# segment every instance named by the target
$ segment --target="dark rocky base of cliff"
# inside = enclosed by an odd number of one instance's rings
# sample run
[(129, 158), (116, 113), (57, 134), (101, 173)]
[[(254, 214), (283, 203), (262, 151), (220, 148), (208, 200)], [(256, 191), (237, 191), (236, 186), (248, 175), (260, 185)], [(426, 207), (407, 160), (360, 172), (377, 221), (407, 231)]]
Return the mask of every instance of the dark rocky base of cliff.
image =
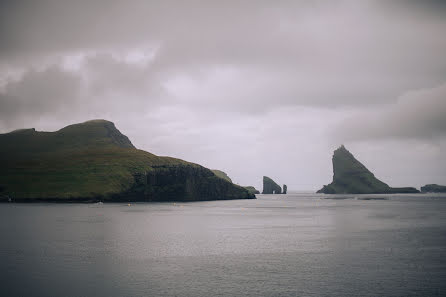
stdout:
[(65, 197), (49, 196), (45, 197), (36, 195), (28, 196), (13, 195), (9, 194), (0, 195), (0, 202), (47, 202), (70, 203), (78, 202), (82, 203), (109, 202), (185, 202), (198, 201), (221, 200), (250, 199), (255, 199), (255, 195), (244, 188), (233, 184), (216, 176), (208, 169), (197, 165), (181, 164), (169, 165), (153, 166), (152, 170), (142, 173), (134, 174), (132, 186), (128, 189), (122, 192), (103, 195), (77, 196)]
[(392, 188), (390, 187), (386, 189), (375, 190), (365, 189), (358, 189), (353, 187), (349, 187), (341, 186), (331, 184), (329, 185), (324, 185), (322, 189), (318, 190), (317, 193), (330, 194), (399, 194), (404, 193), (402, 194), (415, 193), (419, 193), (421, 192), (412, 187), (408, 187)]

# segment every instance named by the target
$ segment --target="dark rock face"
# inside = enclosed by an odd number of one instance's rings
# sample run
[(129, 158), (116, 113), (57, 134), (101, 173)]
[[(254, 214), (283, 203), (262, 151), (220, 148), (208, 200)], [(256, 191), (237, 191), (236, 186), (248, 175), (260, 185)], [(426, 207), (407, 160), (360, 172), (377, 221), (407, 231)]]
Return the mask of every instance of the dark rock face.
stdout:
[(287, 194), (287, 186), (285, 183), (283, 186), (283, 194)]
[(186, 164), (184, 165), (171, 165), (153, 166), (153, 170), (149, 171), (145, 176), (136, 177), (135, 186), (128, 193), (140, 197), (136, 200), (149, 201), (194, 201), (217, 200), (242, 199), (251, 199), (256, 198), (245, 189), (218, 177), (210, 170), (200, 166), (191, 166)]
[(426, 193), (430, 192), (431, 193), (446, 193), (446, 186), (444, 186), (436, 184), (428, 184), (422, 187), (421, 188), (421, 192)]
[(282, 192), (282, 190), (280, 186), (270, 178), (266, 176), (263, 176), (263, 189), (262, 194), (281, 194)]
[(323, 188), (316, 193), (335, 194), (347, 193), (356, 194), (389, 193), (416, 193), (419, 191), (414, 188), (409, 187), (405, 188), (391, 188), (385, 183), (376, 178), (364, 165), (354, 158), (354, 156), (343, 146), (335, 150), (332, 160), (333, 164), (333, 180), (331, 184), (323, 186)]
[[(233, 184), (232, 179), (224, 172), (220, 170), (214, 169), (210, 170), (218, 177)], [(246, 189), (251, 195), (260, 194), (260, 193), (258, 190), (251, 186), (242, 186), (242, 188)]]
[(260, 190), (259, 192), (255, 187), (251, 186), (244, 186), (244, 188), (248, 190), (251, 194), (260, 194)]
[(38, 132), (33, 129), (20, 130), (0, 135), (0, 201), (7, 201), (11, 199), (18, 202), (45, 201), (63, 202), (124, 201), (192, 201), (238, 199), (255, 199), (255, 195), (245, 189), (217, 176), (210, 170), (199, 165), (168, 157), (160, 157), (135, 148), (127, 137), (119, 132), (113, 123), (102, 120), (95, 120), (66, 127), (56, 132)]

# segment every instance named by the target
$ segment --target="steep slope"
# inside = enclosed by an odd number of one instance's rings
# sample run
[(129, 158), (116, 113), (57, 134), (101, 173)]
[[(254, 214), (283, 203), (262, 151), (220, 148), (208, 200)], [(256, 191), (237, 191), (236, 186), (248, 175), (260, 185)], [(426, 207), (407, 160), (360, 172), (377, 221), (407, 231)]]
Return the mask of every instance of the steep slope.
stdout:
[(371, 172), (361, 163), (342, 145), (342, 146), (335, 150), (332, 160), (334, 174), (332, 183), (323, 187), (318, 193), (332, 194), (343, 193), (363, 194), (378, 193), (414, 193), (419, 192), (414, 188), (391, 188), (385, 183), (376, 178), (372, 172)]
[[(232, 183), (232, 179), (224, 172), (220, 170), (214, 169), (212, 169), (212, 171), (216, 176)], [(241, 186), (244, 188), (250, 193), (254, 195), (256, 194), (260, 194), (260, 192), (252, 186)]]
[(11, 198), (15, 201), (158, 201), (169, 201), (173, 200), (186, 201), (255, 198), (247, 190), (216, 177), (210, 170), (196, 164), (169, 157), (160, 157), (135, 148), (127, 137), (119, 132), (113, 123), (105, 120), (95, 120), (66, 127), (56, 132), (38, 132), (33, 129), (18, 130), (5, 134), (0, 134), (0, 200), (6, 200)]
[(255, 188), (256, 187), (250, 186), (243, 186), (244, 188), (248, 190), (251, 194), (260, 194), (260, 191)]
[(266, 176), (263, 176), (263, 189), (262, 194), (281, 194), (282, 192), (282, 190), (280, 186), (270, 178)]
[(217, 176), (227, 181), (232, 183), (232, 181), (230, 177), (224, 172), (220, 170), (214, 169), (210, 170)]

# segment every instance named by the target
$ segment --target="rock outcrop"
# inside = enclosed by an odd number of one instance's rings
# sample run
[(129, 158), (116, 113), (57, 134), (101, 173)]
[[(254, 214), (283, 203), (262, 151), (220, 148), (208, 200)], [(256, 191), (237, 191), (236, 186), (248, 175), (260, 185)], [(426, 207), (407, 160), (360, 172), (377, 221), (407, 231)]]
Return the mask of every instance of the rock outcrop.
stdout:
[[(224, 172), (220, 170), (214, 169), (212, 169), (212, 172), (218, 177), (232, 183), (232, 179)], [(254, 195), (256, 194), (260, 194), (260, 192), (252, 186), (244, 186), (242, 187), (249, 191), (248, 192)]]
[(263, 189), (262, 194), (281, 194), (282, 192), (282, 190), (280, 186), (270, 178), (266, 176), (263, 176)]
[(364, 165), (354, 158), (354, 157), (343, 145), (335, 150), (332, 160), (333, 166), (333, 180), (331, 184), (323, 186), (323, 188), (316, 193), (334, 194), (349, 193), (355, 194), (390, 193), (416, 193), (419, 191), (414, 188), (409, 187), (405, 188), (391, 188), (385, 183), (376, 178)]
[(283, 186), (283, 193), (281, 194), (287, 194), (287, 186), (285, 183)]
[(444, 186), (436, 184), (428, 184), (422, 187), (421, 188), (421, 192), (424, 193), (446, 193), (446, 186)]
[(248, 190), (251, 194), (260, 194), (260, 191), (255, 188), (256, 187), (250, 186), (244, 186), (244, 188)]
[(220, 170), (214, 169), (210, 170), (217, 176), (231, 183), (232, 183), (232, 181), (230, 177), (224, 172)]
[(119, 131), (111, 121), (95, 120), (66, 127), (56, 132), (39, 132), (32, 129), (18, 130), (5, 134), (0, 134), (0, 201), (55, 201), (59, 202), (80, 201), (188, 201), (238, 199), (251, 199), (256, 197), (245, 189), (217, 176), (210, 170), (199, 165), (170, 157), (160, 157), (135, 148), (128, 138)]

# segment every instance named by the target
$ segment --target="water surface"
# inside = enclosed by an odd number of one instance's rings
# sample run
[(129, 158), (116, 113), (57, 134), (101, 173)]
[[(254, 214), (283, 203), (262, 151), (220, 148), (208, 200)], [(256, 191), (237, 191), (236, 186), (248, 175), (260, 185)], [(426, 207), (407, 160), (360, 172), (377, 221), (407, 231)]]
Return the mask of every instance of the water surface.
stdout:
[(405, 195), (345, 195), (289, 194), (285, 195), (259, 195), (257, 200), (220, 201), (187, 203), (87, 204), (0, 204), (0, 258), (1, 296), (260, 296), (446, 296), (446, 195), (433, 194)]

